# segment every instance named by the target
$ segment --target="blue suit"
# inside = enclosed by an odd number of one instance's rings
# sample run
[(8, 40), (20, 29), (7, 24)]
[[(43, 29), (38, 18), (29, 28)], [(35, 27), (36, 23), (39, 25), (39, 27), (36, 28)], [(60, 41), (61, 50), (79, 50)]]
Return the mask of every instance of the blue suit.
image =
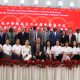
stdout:
[(61, 35), (59, 32), (56, 32), (56, 36), (55, 37), (55, 32), (51, 32), (49, 38), (52, 46), (54, 46), (57, 39), (58, 40), (60, 41)]

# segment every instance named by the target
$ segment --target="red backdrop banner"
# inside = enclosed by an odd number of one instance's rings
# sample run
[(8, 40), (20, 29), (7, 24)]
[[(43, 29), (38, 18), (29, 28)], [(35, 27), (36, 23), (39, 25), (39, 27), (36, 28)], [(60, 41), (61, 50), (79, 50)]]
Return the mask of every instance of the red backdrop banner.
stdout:
[(39, 7), (25, 7), (19, 6), (21, 7), (11, 6), (0, 6), (0, 27), (3, 27), (4, 29), (8, 27), (13, 27), (18, 29), (19, 31), (22, 27), (26, 27), (28, 29), (30, 27), (34, 26), (34, 25), (38, 27), (36, 28), (42, 28), (44, 26), (50, 26), (51, 28), (55, 27), (59, 28), (63, 30), (63, 29), (67, 30), (68, 28), (72, 28), (74, 31), (75, 29), (80, 27), (80, 10), (75, 9), (71, 9), (55, 8), (45, 8), (41, 7), (43, 8)]

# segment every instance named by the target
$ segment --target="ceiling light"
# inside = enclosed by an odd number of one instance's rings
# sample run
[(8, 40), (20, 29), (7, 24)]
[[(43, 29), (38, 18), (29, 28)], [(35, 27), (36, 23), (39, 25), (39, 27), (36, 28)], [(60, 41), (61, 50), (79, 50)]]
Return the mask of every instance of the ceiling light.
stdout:
[(4, 0), (4, 3), (7, 4), (8, 2), (8, 0)]
[(38, 0), (34, 0), (34, 5), (37, 5), (38, 4)]
[(70, 2), (70, 7), (74, 7), (74, 2)]
[(20, 0), (20, 4), (24, 4), (25, 1), (24, 0)]
[(58, 4), (59, 7), (62, 7), (63, 6), (63, 2), (61, 1), (59, 1)]
[(47, 3), (47, 6), (49, 6), (51, 5), (51, 1), (47, 1), (46, 5)]

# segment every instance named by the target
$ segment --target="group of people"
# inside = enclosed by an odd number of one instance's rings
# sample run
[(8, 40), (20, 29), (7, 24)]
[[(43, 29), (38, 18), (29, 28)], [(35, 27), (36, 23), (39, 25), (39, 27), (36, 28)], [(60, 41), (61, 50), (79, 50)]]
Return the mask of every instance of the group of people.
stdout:
[(26, 28), (22, 28), (22, 31), (18, 33), (12, 28), (7, 29), (9, 28), (7, 28), (5, 33), (3, 32), (3, 28), (0, 28), (0, 56), (1, 60), (3, 58), (9, 58), (13, 60), (28, 60), (32, 59), (33, 60), (37, 59), (42, 60), (58, 60), (60, 61), (68, 59), (69, 60), (80, 60), (80, 29), (76, 29), (76, 32), (73, 32), (73, 30), (71, 28), (67, 30), (62, 30), (55, 28), (54, 27), (52, 31), (51, 32), (50, 27), (43, 26), (43, 27), (42, 31), (41, 29), (38, 29), (38, 31), (36, 26), (33, 26), (33, 28), (29, 28), (28, 32), (26, 32)]

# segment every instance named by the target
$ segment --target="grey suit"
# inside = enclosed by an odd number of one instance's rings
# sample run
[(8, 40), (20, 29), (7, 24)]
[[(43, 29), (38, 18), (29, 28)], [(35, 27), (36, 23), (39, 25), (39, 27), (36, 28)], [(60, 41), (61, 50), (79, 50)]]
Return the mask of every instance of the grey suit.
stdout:
[(49, 33), (47, 32), (42, 32), (41, 37), (41, 41), (43, 46), (45, 44), (48, 39), (49, 41)]
[[(36, 39), (37, 39), (38, 35), (37, 31), (32, 30), (32, 31), (29, 32), (29, 40), (30, 44), (34, 44)], [(35, 37), (35, 35), (36, 35), (36, 36)]]
[(6, 39), (9, 39), (10, 40), (10, 44), (13, 45), (15, 42), (16, 37), (16, 33), (14, 31), (13, 33), (9, 32), (7, 33), (6, 34)]

